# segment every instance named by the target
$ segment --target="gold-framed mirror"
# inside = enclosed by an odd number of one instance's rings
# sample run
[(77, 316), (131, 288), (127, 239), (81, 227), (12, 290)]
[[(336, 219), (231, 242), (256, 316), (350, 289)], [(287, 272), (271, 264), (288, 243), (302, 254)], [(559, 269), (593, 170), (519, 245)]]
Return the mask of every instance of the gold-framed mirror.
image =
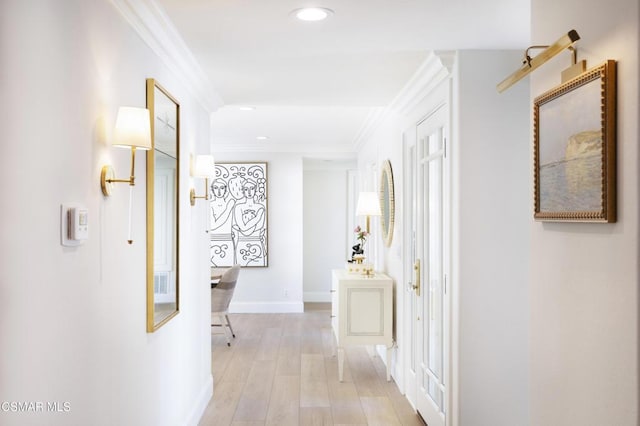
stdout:
[(147, 332), (154, 332), (179, 313), (179, 261), (178, 250), (179, 228), (179, 178), (180, 166), (179, 119), (180, 105), (155, 79), (146, 79), (147, 108), (150, 110), (151, 124), (152, 150), (147, 151)]
[(394, 224), (395, 212), (394, 189), (394, 182), (391, 164), (389, 160), (385, 160), (382, 167), (379, 195), (381, 211), (382, 215), (381, 218), (382, 236), (386, 247), (390, 247), (392, 241)]

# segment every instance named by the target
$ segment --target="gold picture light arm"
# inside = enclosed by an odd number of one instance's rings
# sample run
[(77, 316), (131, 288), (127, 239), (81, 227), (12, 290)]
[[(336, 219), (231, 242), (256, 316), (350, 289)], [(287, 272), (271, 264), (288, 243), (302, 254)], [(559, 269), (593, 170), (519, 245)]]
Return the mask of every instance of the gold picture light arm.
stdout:
[[(572, 46), (580, 37), (575, 30), (571, 30), (564, 35), (553, 44), (549, 46), (530, 46), (525, 52), (525, 58), (523, 61), (523, 66), (505, 79), (497, 85), (497, 90), (501, 93), (523, 78), (543, 64), (561, 52), (566, 49), (572, 50), (572, 54), (573, 64), (575, 64), (577, 59), (575, 50)], [(535, 48), (546, 48), (544, 51), (532, 58), (529, 55), (529, 50)]]

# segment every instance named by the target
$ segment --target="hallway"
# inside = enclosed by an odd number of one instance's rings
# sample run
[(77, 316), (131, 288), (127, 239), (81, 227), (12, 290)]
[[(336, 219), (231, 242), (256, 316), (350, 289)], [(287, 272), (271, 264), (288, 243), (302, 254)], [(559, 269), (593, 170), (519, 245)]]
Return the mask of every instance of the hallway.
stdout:
[(306, 304), (304, 314), (235, 314), (230, 316), (237, 337), (229, 348), (219, 328), (214, 329), (212, 335), (212, 369), (214, 380), (214, 394), (200, 422), (201, 426), (244, 425), (325, 425), (352, 424), (423, 425), (393, 381), (385, 382), (385, 366), (377, 355), (372, 358), (364, 347), (347, 348), (343, 383), (339, 382), (337, 376), (337, 359), (333, 354), (333, 338), (330, 326), (330, 307), (326, 304)]

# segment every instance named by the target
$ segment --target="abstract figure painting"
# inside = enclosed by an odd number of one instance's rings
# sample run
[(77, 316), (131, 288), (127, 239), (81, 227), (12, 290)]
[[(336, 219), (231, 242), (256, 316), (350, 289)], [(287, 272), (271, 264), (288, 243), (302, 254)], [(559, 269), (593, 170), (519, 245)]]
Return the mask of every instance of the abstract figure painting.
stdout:
[(610, 60), (603, 65), (589, 71), (536, 98), (534, 104), (534, 162), (535, 184), (535, 218), (539, 220), (594, 222), (616, 222), (616, 62)]
[(267, 163), (254, 162), (256, 163), (215, 163), (216, 174), (210, 186), (211, 201), (210, 206), (210, 227), (211, 267), (226, 267), (238, 264), (244, 267), (267, 267), (268, 263), (267, 201), (268, 197), (267, 186)]

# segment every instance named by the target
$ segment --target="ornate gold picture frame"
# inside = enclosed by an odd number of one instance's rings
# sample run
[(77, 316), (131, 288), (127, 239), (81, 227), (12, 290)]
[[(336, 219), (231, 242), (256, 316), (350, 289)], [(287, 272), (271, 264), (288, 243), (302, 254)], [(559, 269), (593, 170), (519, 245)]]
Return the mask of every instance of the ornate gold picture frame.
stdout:
[(541, 95), (534, 100), (534, 158), (535, 206), (534, 217), (538, 220), (549, 221), (598, 222), (616, 222), (616, 61), (609, 61)]

